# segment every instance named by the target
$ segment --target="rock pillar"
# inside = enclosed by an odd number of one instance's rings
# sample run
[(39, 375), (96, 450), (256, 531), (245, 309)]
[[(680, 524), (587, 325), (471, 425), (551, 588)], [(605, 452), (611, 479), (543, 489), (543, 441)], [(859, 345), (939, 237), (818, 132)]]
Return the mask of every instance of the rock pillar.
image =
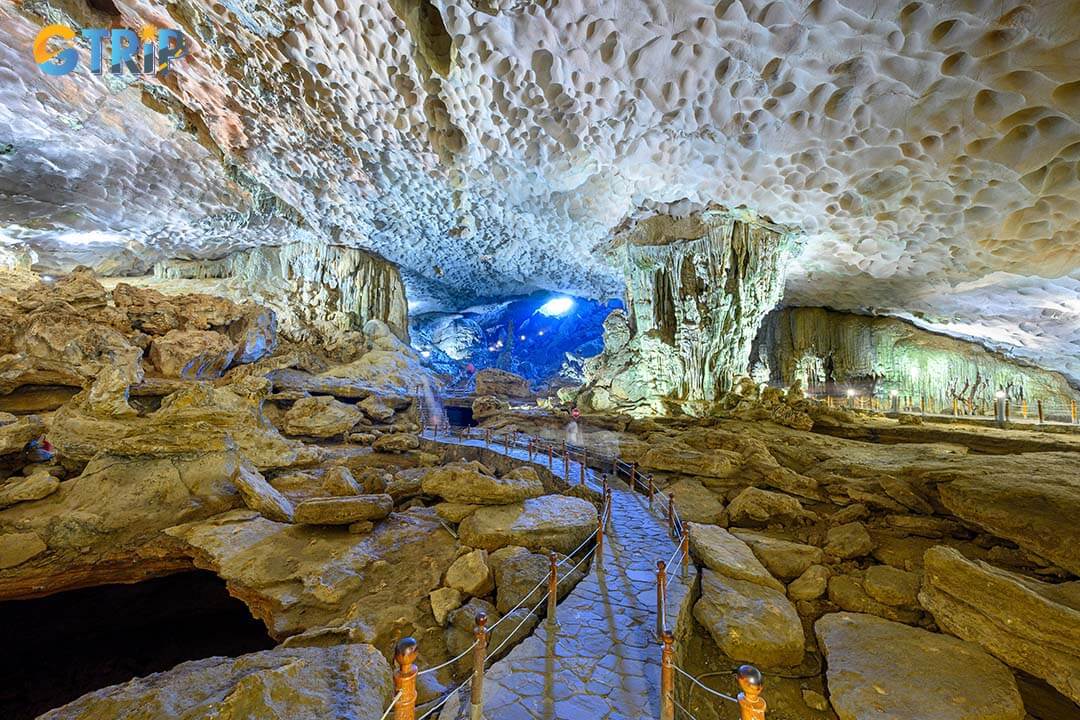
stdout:
[(598, 410), (621, 409), (641, 414), (666, 412), (671, 401), (713, 401), (731, 388), (734, 378), (747, 372), (752, 341), (764, 316), (778, 303), (782, 293), (786, 262), (796, 245), (794, 232), (741, 211), (708, 210), (682, 219), (660, 214), (643, 221), (616, 238), (613, 251), (626, 273), (626, 311), (613, 313), (605, 323), (605, 351), (587, 365), (588, 384), (581, 402)]

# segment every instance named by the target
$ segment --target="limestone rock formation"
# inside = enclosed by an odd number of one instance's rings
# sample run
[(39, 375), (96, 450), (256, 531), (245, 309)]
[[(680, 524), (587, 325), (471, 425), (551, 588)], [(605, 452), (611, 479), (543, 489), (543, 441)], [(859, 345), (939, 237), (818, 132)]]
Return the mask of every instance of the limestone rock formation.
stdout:
[(814, 629), (826, 657), (830, 701), (840, 720), (860, 720), (871, 717), (928, 718), (947, 720), (1022, 720), (1025, 716), (1024, 707), (1012, 675), (1004, 665), (972, 643), (867, 615), (834, 612), (815, 622)]
[(537, 498), (544, 494), (544, 485), (534, 473), (530, 476), (509, 473), (500, 478), (494, 477), (482, 464), (475, 462), (452, 463), (435, 468), (427, 472), (420, 483), (425, 493), (438, 496), (452, 503), (482, 505), (501, 505), (520, 502), (530, 498)]
[(261, 246), (229, 254), (218, 261), (164, 261), (154, 265), (154, 278), (141, 281), (153, 286), (176, 289), (195, 288), (232, 298), (253, 298), (275, 311), (283, 336), (295, 342), (306, 342), (334, 349), (346, 349), (369, 319), (385, 322), (401, 340), (408, 340), (407, 306), (404, 286), (396, 266), (373, 254), (359, 249), (321, 242), (304, 241)]
[(388, 516), (393, 509), (393, 501), (390, 495), (378, 494), (305, 499), (297, 504), (294, 511), (294, 520), (298, 523), (312, 525), (349, 525), (356, 522), (380, 520)]
[[(92, 585), (134, 581), (191, 567), (190, 561), (162, 532), (175, 524), (203, 519), (242, 505), (235, 481), (241, 470), (241, 460), (235, 452), (207, 452), (156, 458), (135, 458), (101, 454), (95, 457), (78, 477), (63, 482), (54, 493), (35, 501), (21, 503), (0, 511), (0, 543), (22, 547), (41, 547), (27, 535), (36, 535), (49, 551), (26, 556), (23, 563), (0, 572), (0, 598), (25, 597)], [(17, 540), (2, 540), (15, 535)]]
[(327, 438), (342, 435), (352, 428), (359, 422), (363, 415), (355, 406), (346, 404), (328, 396), (300, 398), (283, 416), (282, 431), (291, 435)]
[(984, 562), (968, 560), (955, 550), (945, 547), (934, 547), (926, 553), (922, 592), (918, 598), (945, 631), (978, 644), (1008, 664), (1044, 679), (1075, 702), (1080, 703), (1080, 586), (1076, 581), (1055, 585), (1040, 582), (996, 568)]
[(98, 690), (41, 716), (42, 720), (91, 720), (107, 717), (129, 720), (159, 720), (165, 717), (183, 717), (192, 720), (210, 720), (227, 717), (277, 717), (295, 720), (320, 720), (324, 718), (377, 718), (391, 699), (391, 672), (388, 663), (371, 645), (343, 644), (329, 647), (283, 647), (233, 658), (218, 657), (184, 663), (168, 671)]
[(526, 547), (531, 550), (551, 549), (565, 554), (571, 552), (597, 530), (597, 510), (590, 502), (579, 498), (557, 495), (543, 495), (512, 504), (481, 507), (462, 521), (459, 529), (461, 541), (467, 545), (492, 551), (511, 545)]
[(821, 563), (824, 558), (824, 550), (814, 546), (777, 539), (761, 533), (741, 530), (731, 532), (735, 537), (747, 544), (761, 563), (776, 577), (788, 580), (797, 578), (804, 574), (810, 567)]
[(474, 597), (482, 597), (490, 593), (495, 587), (493, 574), (488, 562), (487, 552), (483, 550), (475, 550), (458, 558), (447, 571), (445, 581), (448, 587), (455, 588), (466, 595)]
[(533, 397), (533, 393), (528, 381), (519, 375), (495, 368), (487, 368), (477, 372), (475, 376), (475, 395), (517, 399)]
[(802, 662), (804, 651), (804, 639), (802, 626), (794, 607), (781, 590), (755, 582), (733, 578), (706, 568), (702, 573), (701, 597), (694, 605), (694, 617), (707, 629), (722, 652), (733, 661), (751, 663), (763, 668), (794, 666)]
[(167, 531), (200, 567), (212, 570), (229, 582), (230, 592), (247, 604), (253, 615), (265, 623), (271, 635), (280, 640), (316, 628), (342, 628), (354, 641), (367, 642), (388, 650), (403, 627), (415, 628), (416, 633), (432, 626), (433, 618), (424, 607), (430, 593), (442, 586), (442, 578), (457, 556), (457, 545), (431, 510), (416, 508), (391, 515), (368, 533), (359, 535), (324, 527), (278, 523), (242, 510), (175, 527)]
[(783, 286), (785, 259), (794, 247), (793, 232), (744, 213), (710, 209), (685, 218), (658, 215), (642, 221), (620, 237), (618, 251), (627, 278), (629, 319), (625, 331), (617, 318), (605, 326), (605, 352), (586, 366), (587, 385), (582, 401), (596, 410), (665, 411), (663, 400), (714, 401), (730, 388), (736, 376), (747, 373), (751, 343), (765, 314), (779, 301)]
[(690, 551), (695, 558), (699, 558), (707, 568), (728, 577), (758, 584), (782, 592), (785, 587), (758, 561), (748, 544), (721, 527), (692, 523), (688, 525), (690, 536)]
[(759, 361), (770, 370), (770, 381), (787, 385), (801, 380), (805, 387), (842, 394), (847, 387), (859, 387), (861, 394), (875, 394), (887, 408), (890, 391), (920, 403), (924, 397), (932, 408), (950, 412), (955, 398), (964, 413), (976, 408), (992, 408), (996, 391), (1006, 391), (1017, 408), (1026, 399), (1033, 408), (1037, 399), (1043, 399), (1048, 408), (1077, 397), (1077, 392), (1060, 373), (1043, 371), (1026, 363), (1018, 363), (977, 344), (926, 331), (902, 320), (834, 312), (823, 308), (799, 308), (780, 309), (766, 317), (757, 344), (761, 354)]
[(238, 349), (233, 341), (226, 336), (215, 332), (198, 330), (169, 330), (166, 334), (154, 340), (150, 345), (149, 358), (159, 372), (166, 377), (190, 379), (211, 379), (220, 377), (233, 361)]

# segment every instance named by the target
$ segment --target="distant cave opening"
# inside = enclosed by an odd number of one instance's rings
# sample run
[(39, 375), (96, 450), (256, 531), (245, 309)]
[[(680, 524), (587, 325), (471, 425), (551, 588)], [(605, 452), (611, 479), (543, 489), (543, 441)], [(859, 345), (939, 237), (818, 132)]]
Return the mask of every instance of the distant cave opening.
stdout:
[(210, 572), (187, 572), (128, 585), (109, 585), (70, 591), (36, 599), (0, 602), (0, 624), (4, 637), (0, 663), (0, 716), (6, 720), (28, 720), (94, 690), (172, 668), (182, 662), (216, 656), (235, 656), (275, 647), (263, 624), (252, 617), (244, 603), (228, 595), (224, 581)]
[(444, 409), (447, 421), (451, 426), (458, 427), (474, 427), (478, 424), (474, 418), (472, 407), (456, 406), (446, 406)]
[(118, 17), (122, 16), (118, 8), (112, 0), (86, 0), (88, 6), (95, 10), (112, 16)]

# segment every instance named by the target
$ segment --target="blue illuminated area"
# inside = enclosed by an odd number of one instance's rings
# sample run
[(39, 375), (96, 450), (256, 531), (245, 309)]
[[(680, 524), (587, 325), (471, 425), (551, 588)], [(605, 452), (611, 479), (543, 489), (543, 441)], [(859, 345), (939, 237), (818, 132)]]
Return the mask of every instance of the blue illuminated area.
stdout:
[(426, 364), (455, 384), (466, 384), (477, 370), (493, 367), (511, 371), (528, 379), (536, 386), (580, 382), (583, 360), (601, 353), (603, 321), (612, 310), (623, 307), (620, 300), (596, 300), (549, 293), (537, 293), (526, 297), (471, 307), (454, 313), (442, 312), (423, 313), (413, 317), (411, 331), (414, 344)]
[(574, 306), (574, 299), (564, 296), (558, 296), (549, 300), (539, 307), (538, 312), (543, 315), (550, 317), (557, 317), (567, 314)]

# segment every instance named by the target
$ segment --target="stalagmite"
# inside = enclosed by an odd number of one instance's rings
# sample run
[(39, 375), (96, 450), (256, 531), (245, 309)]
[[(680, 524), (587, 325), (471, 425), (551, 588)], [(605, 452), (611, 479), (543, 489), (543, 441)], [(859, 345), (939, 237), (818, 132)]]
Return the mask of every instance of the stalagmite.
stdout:
[(735, 377), (746, 373), (752, 341), (763, 317), (779, 301), (785, 274), (785, 263), (798, 243), (796, 233), (745, 212), (711, 209), (682, 219), (660, 214), (643, 221), (617, 237), (612, 252), (620, 260), (626, 277), (627, 316), (616, 311), (605, 324), (605, 352), (585, 366), (589, 382), (580, 402), (598, 410), (622, 409), (663, 412), (665, 401), (714, 401), (730, 388)]

